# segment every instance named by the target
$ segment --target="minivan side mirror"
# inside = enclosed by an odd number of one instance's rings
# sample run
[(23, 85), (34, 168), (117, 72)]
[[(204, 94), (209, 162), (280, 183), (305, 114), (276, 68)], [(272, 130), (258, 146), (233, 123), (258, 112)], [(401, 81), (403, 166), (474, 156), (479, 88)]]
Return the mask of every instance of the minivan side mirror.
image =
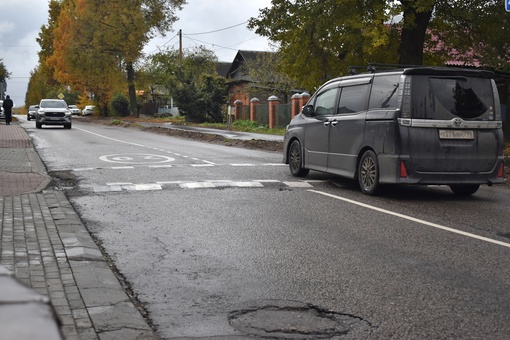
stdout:
[(303, 107), (302, 112), (305, 116), (313, 116), (314, 114), (314, 107), (311, 105), (307, 105)]

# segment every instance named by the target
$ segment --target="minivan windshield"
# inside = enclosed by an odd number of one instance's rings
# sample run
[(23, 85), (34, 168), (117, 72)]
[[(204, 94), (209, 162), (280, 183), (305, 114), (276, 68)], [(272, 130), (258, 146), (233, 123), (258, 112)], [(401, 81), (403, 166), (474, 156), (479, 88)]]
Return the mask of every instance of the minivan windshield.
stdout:
[(477, 78), (460, 76), (458, 77), (443, 77), (414, 75), (412, 81), (412, 85), (413, 107), (412, 112), (413, 118), (425, 119), (448, 120), (457, 117), (470, 120), (494, 120), (494, 103), (491, 80), (484, 78)]

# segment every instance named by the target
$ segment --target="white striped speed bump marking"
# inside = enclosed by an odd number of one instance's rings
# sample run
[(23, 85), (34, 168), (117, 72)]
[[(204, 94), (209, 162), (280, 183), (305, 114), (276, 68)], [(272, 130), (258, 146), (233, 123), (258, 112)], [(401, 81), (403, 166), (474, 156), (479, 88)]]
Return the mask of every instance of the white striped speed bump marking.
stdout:
[(132, 153), (130, 154), (118, 154), (106, 155), (99, 157), (102, 161), (115, 163), (130, 164), (158, 164), (170, 162), (175, 161), (175, 159), (171, 157), (166, 156), (149, 154), (137, 153)]

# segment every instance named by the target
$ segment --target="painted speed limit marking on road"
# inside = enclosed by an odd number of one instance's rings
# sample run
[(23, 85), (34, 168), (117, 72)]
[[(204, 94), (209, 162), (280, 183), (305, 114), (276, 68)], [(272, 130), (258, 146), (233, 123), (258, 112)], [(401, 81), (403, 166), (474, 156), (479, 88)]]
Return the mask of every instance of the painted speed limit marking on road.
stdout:
[(106, 155), (99, 157), (102, 161), (115, 163), (132, 164), (158, 164), (162, 163), (171, 162), (175, 160), (174, 158), (166, 156), (156, 155), (150, 154), (132, 153), (134, 154), (118, 154)]

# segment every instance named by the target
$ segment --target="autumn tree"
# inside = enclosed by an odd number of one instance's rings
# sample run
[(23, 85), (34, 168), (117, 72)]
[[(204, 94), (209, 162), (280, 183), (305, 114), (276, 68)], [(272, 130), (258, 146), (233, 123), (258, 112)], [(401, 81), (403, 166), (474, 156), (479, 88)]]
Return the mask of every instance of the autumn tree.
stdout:
[(42, 70), (40, 64), (39, 67), (31, 71), (26, 93), (25, 96), (25, 101), (26, 105), (35, 105), (40, 102), (41, 99), (46, 98), (52, 98), (48, 94), (50, 91), (50, 87), (48, 86), (47, 77)]
[(213, 52), (201, 46), (183, 50), (182, 63), (180, 52), (173, 50), (160, 51), (148, 57), (142, 68), (147, 87), (152, 88), (159, 85), (165, 86), (178, 105), (180, 113), (185, 116), (187, 120), (195, 122), (222, 122), (223, 109), (227, 102), (228, 92), (225, 79), (216, 75), (216, 68), (217, 58)]
[(298, 90), (297, 82), (286, 73), (281, 65), (280, 56), (280, 52), (276, 51), (277, 52), (257, 52), (254, 59), (249, 59), (245, 60), (246, 72), (249, 78), (253, 80), (249, 84), (247, 90), (252, 96), (266, 95), (266, 98), (272, 95), (275, 95), (281, 99), (285, 103), (290, 102), (288, 97), (291, 92)]
[(170, 84), (171, 92), (174, 96), (181, 112), (185, 115), (187, 120), (200, 123), (203, 122), (222, 122), (222, 114), (228, 98), (228, 89), (226, 83), (226, 79), (218, 76), (216, 72), (216, 68), (217, 58), (213, 52), (201, 46), (199, 46), (183, 51), (182, 64), (179, 57), (178, 69), (174, 71), (176, 77), (171, 77), (176, 83)]
[[(8, 72), (6, 67), (4, 64), (2, 59), (0, 59), (0, 82), (2, 83), (6, 83), (6, 80), (10, 77), (10, 73)], [(0, 93), (0, 98), (4, 99), (4, 93)]]
[[(440, 53), (444, 60), (451, 59), (473, 65), (477, 63), (486, 67), (498, 70), (510, 71), (510, 15), (504, 10), (504, 1), (494, 0), (474, 0), (470, 1), (438, 1), (434, 11), (434, 15), (429, 26), (432, 38), (426, 43), (435, 54)], [(436, 45), (437, 40), (441, 42), (440, 46)]]
[(117, 85), (121, 80), (118, 74), (122, 75), (122, 80), (127, 86), (130, 102), (131, 114), (137, 115), (135, 83), (135, 63), (141, 58), (144, 45), (158, 33), (163, 35), (170, 30), (172, 24), (176, 19), (175, 10), (180, 9), (186, 0), (62, 0), (59, 18), (53, 28), (53, 53), (47, 60), (48, 64), (56, 71), (55, 78), (76, 87), (80, 87), (96, 96), (95, 100), (100, 100), (104, 106), (108, 98), (117, 91)]
[(41, 47), (38, 53), (39, 62), (36, 68), (30, 72), (30, 77), (25, 98), (26, 105), (37, 104), (42, 98), (56, 98), (61, 92), (67, 96), (65, 98), (68, 103), (75, 103), (78, 94), (70, 89), (69, 84), (62, 83), (55, 78), (55, 70), (54, 66), (47, 62), (54, 54), (54, 29), (58, 26), (58, 22), (62, 8), (62, 1), (52, 0), (49, 2), (48, 19), (48, 23), (42, 26), (38, 36), (36, 40)]
[(10, 73), (8, 72), (6, 67), (4, 64), (2, 59), (0, 59), (0, 82), (4, 82), (10, 77)]
[[(349, 65), (365, 65), (371, 62), (413, 65), (422, 65), (424, 60), (440, 63), (445, 59), (437, 58), (446, 45), (461, 51), (466, 51), (474, 47), (482, 47), (483, 51), (496, 51), (499, 59), (508, 62), (508, 39), (510, 28), (508, 16), (503, 18), (504, 9), (500, 1), (494, 0), (459, 1), (455, 0), (402, 0), (398, 1), (366, 0), (326, 0), (322, 1), (304, 0), (272, 0), (271, 7), (262, 9), (257, 18), (251, 18), (248, 26), (277, 44), (281, 53), (282, 66), (289, 75), (299, 80), (301, 85), (310, 89), (335, 76), (345, 74)], [(429, 44), (438, 37), (439, 32), (444, 33), (441, 37), (446, 44)], [(473, 39), (467, 39), (466, 35), (470, 35)]]
[(169, 90), (177, 83), (176, 76), (177, 78), (177, 71), (179, 67), (179, 53), (175, 50), (164, 50), (147, 56), (140, 68), (138, 73), (137, 82), (138, 87), (149, 93), (153, 93), (157, 87), (162, 86)]
[(53, 55), (54, 51), (53, 45), (54, 41), (54, 30), (57, 26), (62, 7), (61, 1), (56, 0), (52, 0), (49, 2), (48, 17), (48, 23), (42, 26), (38, 36), (36, 39), (41, 48), (38, 54), (39, 60), (39, 64), (37, 68), (37, 72), (47, 78), (46, 81), (49, 86), (55, 86), (59, 84), (54, 75), (54, 69), (46, 63), (47, 59)]
[(299, 85), (311, 89), (331, 78), (344, 73), (348, 65), (357, 65), (369, 60), (389, 61), (394, 60), (396, 53), (392, 53), (396, 47), (389, 48), (394, 41), (390, 39), (392, 31), (382, 24), (390, 20), (392, 12), (379, 1), (371, 0), (364, 1), (352, 0), (326, 0), (322, 1), (304, 0), (291, 1), (285, 0), (272, 0), (272, 6), (261, 10), (259, 17), (250, 19), (248, 27), (255, 30), (259, 34), (267, 37), (278, 45), (280, 56), (281, 66), (290, 77), (299, 80)]

